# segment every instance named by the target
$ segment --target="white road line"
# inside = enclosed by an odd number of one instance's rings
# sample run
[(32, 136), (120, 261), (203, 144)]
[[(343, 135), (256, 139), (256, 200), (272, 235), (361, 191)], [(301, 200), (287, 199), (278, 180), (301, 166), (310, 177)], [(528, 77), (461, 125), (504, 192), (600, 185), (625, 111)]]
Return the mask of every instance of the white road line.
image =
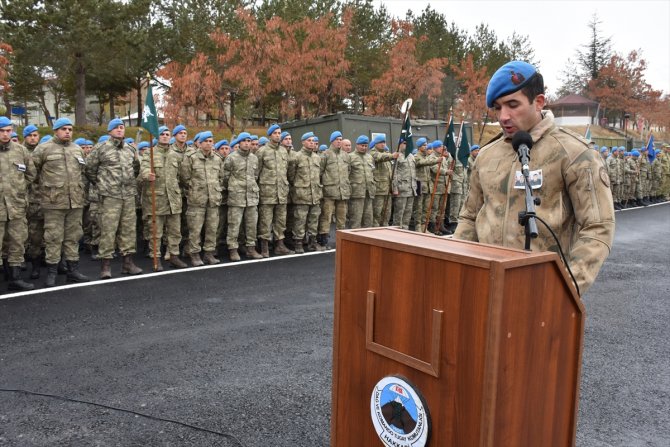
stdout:
[(270, 262), (281, 260), (292, 259), (299, 257), (318, 255), (326, 253), (332, 253), (336, 249), (331, 249), (319, 252), (313, 252), (297, 255), (279, 256), (255, 260), (248, 260), (196, 267), (165, 270), (161, 272), (153, 272), (131, 276), (125, 276), (103, 280), (97, 279), (89, 282), (69, 284), (48, 288), (42, 288), (29, 291), (0, 295), (0, 300), (38, 294), (45, 294), (82, 287), (99, 286), (120, 282), (155, 278), (161, 276), (185, 273), (195, 271), (202, 271), (208, 269), (226, 268), (257, 263)]

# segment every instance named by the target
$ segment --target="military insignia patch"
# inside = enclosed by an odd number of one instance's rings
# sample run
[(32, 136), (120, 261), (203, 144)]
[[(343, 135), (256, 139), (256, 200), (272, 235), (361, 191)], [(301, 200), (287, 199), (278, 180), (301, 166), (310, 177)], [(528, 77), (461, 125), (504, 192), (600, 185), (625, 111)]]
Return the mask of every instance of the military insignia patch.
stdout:
[(511, 82), (515, 85), (519, 85), (525, 81), (525, 77), (520, 73), (515, 73), (514, 71), (510, 71), (511, 73)]
[(599, 171), (599, 175), (601, 180), (606, 187), (610, 187), (610, 179), (607, 171), (605, 167), (601, 167)]

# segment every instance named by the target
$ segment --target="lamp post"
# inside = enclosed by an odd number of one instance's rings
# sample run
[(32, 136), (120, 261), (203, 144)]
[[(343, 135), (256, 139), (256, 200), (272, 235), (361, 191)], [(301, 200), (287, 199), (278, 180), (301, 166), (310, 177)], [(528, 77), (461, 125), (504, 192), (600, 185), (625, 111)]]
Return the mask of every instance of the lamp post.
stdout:
[(626, 150), (628, 150), (627, 129), (627, 124), (629, 117), (630, 119), (630, 114), (628, 113), (624, 113), (624, 124), (625, 142)]

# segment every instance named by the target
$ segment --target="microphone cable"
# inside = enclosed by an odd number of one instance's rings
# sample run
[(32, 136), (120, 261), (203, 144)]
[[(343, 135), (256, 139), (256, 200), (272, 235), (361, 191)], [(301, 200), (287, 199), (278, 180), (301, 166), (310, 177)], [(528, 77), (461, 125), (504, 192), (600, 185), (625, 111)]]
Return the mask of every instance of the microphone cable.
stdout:
[(576, 288), (579, 297), (581, 298), (581, 293), (578, 285), (574, 275), (570, 268), (569, 264), (565, 256), (560, 242), (557, 236), (550, 226), (541, 218), (536, 215), (535, 214), (534, 218), (541, 222), (548, 230), (556, 242), (558, 247), (559, 254)]
[(231, 434), (208, 429), (172, 419), (159, 417), (131, 410), (94, 402), (46, 393), (34, 392), (21, 389), (12, 389), (0, 388), (0, 392), (9, 393), (14, 393), (35, 396), (51, 398), (64, 401), (100, 407), (106, 409), (130, 414), (143, 417), (152, 420), (162, 422), (166, 422), (182, 426), (190, 429), (220, 436), (233, 441), (240, 447), (245, 447), (243, 443), (237, 438)]

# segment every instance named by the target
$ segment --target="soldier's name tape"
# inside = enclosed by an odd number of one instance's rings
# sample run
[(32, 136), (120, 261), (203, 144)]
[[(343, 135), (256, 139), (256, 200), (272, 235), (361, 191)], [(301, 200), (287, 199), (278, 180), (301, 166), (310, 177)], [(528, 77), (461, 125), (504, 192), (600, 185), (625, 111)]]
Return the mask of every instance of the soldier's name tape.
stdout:
[(190, 272), (221, 268), (228, 268), (257, 263), (270, 262), (291, 259), (298, 257), (311, 256), (332, 253), (336, 249), (330, 249), (320, 252), (313, 252), (295, 255), (273, 257), (255, 260), (248, 260), (196, 267), (191, 267), (180, 269), (165, 270), (161, 272), (151, 272), (144, 274), (129, 276), (124, 275), (119, 277), (104, 280), (96, 279), (89, 282), (69, 284), (48, 288), (35, 289), (35, 290), (0, 295), (0, 300), (38, 294), (49, 294), (60, 291), (83, 287), (100, 286), (118, 282), (148, 279), (166, 275), (180, 274)]

